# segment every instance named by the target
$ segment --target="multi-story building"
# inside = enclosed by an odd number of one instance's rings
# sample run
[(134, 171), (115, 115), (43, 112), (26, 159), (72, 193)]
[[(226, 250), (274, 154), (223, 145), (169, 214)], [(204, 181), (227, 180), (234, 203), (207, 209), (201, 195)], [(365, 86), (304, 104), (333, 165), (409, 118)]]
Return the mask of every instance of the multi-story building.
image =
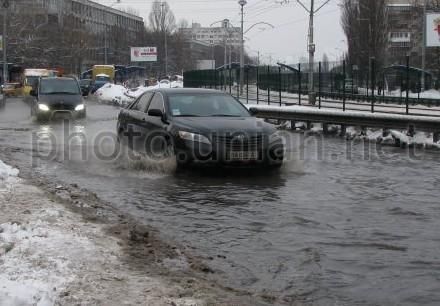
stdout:
[(208, 45), (218, 45), (222, 46), (226, 45), (236, 47), (240, 46), (241, 28), (237, 27), (231, 27), (229, 20), (224, 20), (220, 27), (203, 27), (198, 23), (193, 23), (191, 28), (185, 28), (181, 29), (187, 40), (196, 41), (201, 42)]
[(213, 66), (218, 67), (226, 64), (235, 61), (237, 56), (241, 38), (241, 28), (231, 26), (230, 21), (226, 19), (221, 22), (221, 26), (215, 27), (203, 27), (198, 23), (193, 23), (190, 28), (183, 28), (179, 29), (184, 36), (190, 47), (193, 59), (195, 62), (205, 61), (203, 62), (211, 61)]
[(407, 55), (410, 57), (410, 65), (420, 69), (424, 68), (427, 74), (425, 81), (425, 86), (429, 87), (434, 85), (438, 87), (440, 78), (440, 48), (436, 47), (424, 47), (425, 41), (425, 21), (424, 12), (440, 12), (440, 2), (432, 0), (388, 0), (387, 8), (388, 24), (388, 45), (386, 57), (386, 62), (388, 65), (405, 64)]
[[(89, 0), (16, 0), (11, 3), (11, 18), (15, 17), (23, 29), (23, 34), (15, 33), (11, 34), (12, 46), (17, 48), (17, 54), (23, 53), (36, 40), (32, 41), (36, 36), (41, 41), (47, 41), (52, 42), (45, 49), (56, 49), (57, 57), (62, 57), (64, 62), (68, 62), (75, 67), (65, 67), (75, 72), (93, 64), (104, 63), (105, 52), (107, 48), (108, 62), (112, 63), (129, 64), (129, 45), (136, 45), (145, 30), (144, 22), (141, 17), (106, 6)], [(32, 61), (32, 58), (26, 58), (26, 54), (20, 56), (26, 61)], [(51, 31), (59, 35), (52, 37), (45, 37), (52, 35)]]
[[(406, 56), (410, 56), (411, 66), (421, 67), (423, 50), (425, 26), (424, 25), (424, 2), (426, 1), (426, 12), (440, 11), (439, 4), (435, 5), (434, 1), (428, 0), (388, 0), (387, 8), (388, 24), (388, 33), (387, 64), (400, 64), (405, 63)], [(438, 72), (439, 66), (439, 48), (433, 48), (425, 47), (426, 65), (426, 69), (432, 72)]]

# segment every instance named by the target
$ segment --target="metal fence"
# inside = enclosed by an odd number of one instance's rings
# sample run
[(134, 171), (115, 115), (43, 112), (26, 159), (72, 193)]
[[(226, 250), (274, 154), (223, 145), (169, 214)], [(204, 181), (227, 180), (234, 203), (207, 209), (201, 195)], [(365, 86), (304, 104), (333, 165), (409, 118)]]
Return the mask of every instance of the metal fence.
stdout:
[[(345, 61), (332, 63), (319, 63), (313, 68), (314, 86), (314, 92), (316, 92), (316, 102), (312, 106), (324, 108), (384, 113), (407, 114), (426, 116), (440, 116), (440, 99), (433, 97), (424, 97), (421, 89), (422, 79), (422, 70), (410, 66), (409, 57), (405, 65), (397, 65), (376, 71), (374, 60), (371, 62), (369, 71), (361, 73), (349, 65)], [(292, 105), (310, 105), (308, 96), (309, 92), (309, 67), (305, 64), (290, 66), (280, 64), (276, 66), (246, 66), (244, 70), (244, 85), (241, 92), (238, 85), (240, 77), (240, 69), (236, 67), (213, 70), (202, 70), (188, 71), (184, 73), (184, 87), (199, 87), (216, 89), (228, 92), (246, 103), (287, 106)], [(425, 88), (431, 87), (435, 84), (431, 75), (425, 74)]]

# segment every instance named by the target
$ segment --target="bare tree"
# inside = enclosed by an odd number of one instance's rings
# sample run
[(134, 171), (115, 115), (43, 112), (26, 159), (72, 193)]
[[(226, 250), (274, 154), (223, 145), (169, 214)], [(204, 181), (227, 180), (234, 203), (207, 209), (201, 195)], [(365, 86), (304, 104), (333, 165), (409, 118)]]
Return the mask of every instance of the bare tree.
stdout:
[(163, 32), (170, 33), (174, 31), (176, 27), (175, 17), (168, 3), (169, 2), (161, 2), (157, 0), (153, 2), (151, 11), (149, 17), (150, 26), (152, 27), (153, 31), (158, 32)]
[(348, 49), (347, 59), (350, 65), (357, 65), (360, 71), (360, 75), (363, 79), (368, 75), (370, 59), (374, 58), (376, 62), (376, 67), (382, 67), (385, 63), (386, 48), (388, 43), (387, 0), (360, 0), (356, 1), (348, 0), (342, 0), (342, 16), (341, 23), (347, 39)]
[(185, 19), (180, 19), (178, 23), (177, 22), (177, 26), (178, 30), (182, 29), (190, 27), (189, 26), (189, 22)]

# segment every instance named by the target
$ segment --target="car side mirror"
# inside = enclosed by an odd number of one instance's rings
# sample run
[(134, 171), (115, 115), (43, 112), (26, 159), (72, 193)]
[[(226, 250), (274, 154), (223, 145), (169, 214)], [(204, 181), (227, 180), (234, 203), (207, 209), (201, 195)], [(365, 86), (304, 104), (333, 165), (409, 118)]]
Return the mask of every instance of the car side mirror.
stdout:
[(157, 109), (151, 109), (148, 111), (148, 115), (151, 116), (155, 117), (159, 117), (163, 118), (164, 117), (164, 113), (161, 110)]
[(249, 110), (249, 111), (252, 116), (256, 116), (258, 113), (259, 112), (257, 108), (251, 107)]
[(36, 97), (37, 97), (37, 94), (35, 89), (31, 89), (30, 94), (31, 96)]

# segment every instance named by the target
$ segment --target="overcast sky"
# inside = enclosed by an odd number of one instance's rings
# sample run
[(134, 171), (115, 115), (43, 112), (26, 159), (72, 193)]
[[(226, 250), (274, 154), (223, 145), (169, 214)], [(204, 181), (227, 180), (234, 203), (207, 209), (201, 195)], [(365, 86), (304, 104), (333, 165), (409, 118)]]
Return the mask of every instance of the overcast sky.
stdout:
[[(247, 0), (249, 4), (245, 5), (245, 29), (258, 22), (267, 22), (273, 24), (274, 29), (257, 26), (246, 34), (246, 49), (251, 56), (256, 55), (259, 50), (262, 58), (266, 64), (271, 56), (273, 62), (278, 61), (290, 63), (297, 63), (301, 57), (307, 57), (307, 40), (308, 16), (305, 10), (295, 0), (287, 1), (287, 4), (278, 4), (283, 0)], [(236, 26), (239, 26), (240, 18), (238, 0), (167, 0), (176, 16), (176, 20), (185, 19), (190, 23), (197, 22), (207, 26), (216, 21), (227, 18)], [(345, 37), (340, 24), (340, 15), (339, 0), (331, 0), (328, 4), (320, 10), (315, 19), (315, 42), (317, 46), (317, 60), (321, 60), (325, 52), (331, 60), (340, 59), (342, 54), (346, 49)], [(138, 11), (148, 24), (148, 16), (153, 0), (121, 0), (121, 4), (113, 7), (131, 7)], [(114, 4), (117, 0), (99, 0), (98, 2), (104, 4)], [(318, 8), (325, 0), (316, 0)], [(310, 0), (302, 0), (305, 5), (310, 6)]]

